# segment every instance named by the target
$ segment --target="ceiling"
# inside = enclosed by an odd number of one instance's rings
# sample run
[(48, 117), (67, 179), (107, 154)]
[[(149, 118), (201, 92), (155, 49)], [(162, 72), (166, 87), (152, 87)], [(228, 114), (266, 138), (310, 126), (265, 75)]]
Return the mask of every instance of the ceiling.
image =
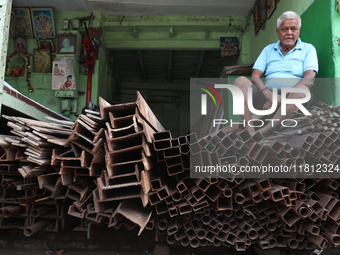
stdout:
[(190, 78), (201, 77), (220, 77), (223, 67), (227, 65), (236, 65), (236, 58), (230, 57), (221, 58), (220, 51), (203, 50), (197, 51), (199, 50), (184, 51), (180, 50), (112, 50), (111, 54), (114, 64), (115, 73), (120, 82), (140, 82), (163, 83), (173, 83), (188, 84)]
[(216, 0), (212, 1), (202, 0), (50, 0), (46, 1), (40, 0), (13, 0), (13, 7), (26, 7), (29, 5), (33, 7), (53, 7), (56, 12), (87, 12), (100, 11), (106, 14), (121, 16), (140, 16), (163, 15), (196, 16), (247, 16), (257, 0)]
[[(110, 51), (113, 72), (118, 83), (127, 82), (138, 83), (177, 84), (189, 84), (190, 78), (199, 77), (220, 77), (223, 67), (236, 64), (236, 59), (232, 57), (221, 58), (219, 46), (219, 38), (225, 36), (238, 36), (245, 19), (249, 14), (257, 0), (134, 0), (23, 0), (13, 0), (13, 7), (53, 7), (55, 12), (88, 12), (99, 11), (112, 16), (107, 18), (103, 25), (107, 33), (107, 46)], [(181, 48), (171, 47), (173, 42), (189, 39), (186, 48), (181, 44)], [(167, 21), (162, 20), (163, 16), (173, 16), (187, 16), (188, 21), (182, 21), (182, 17)], [(158, 39), (159, 45), (167, 45), (161, 49), (147, 40), (152, 37)], [(169, 30), (173, 25), (175, 33), (174, 39), (169, 38)], [(212, 47), (194, 48), (195, 43), (202, 45), (212, 45)], [(138, 32), (138, 45), (132, 32), (135, 28)], [(210, 31), (211, 37), (207, 36), (204, 31)], [(143, 16), (140, 21), (137, 16)], [(194, 21), (189, 20), (194, 16)]]

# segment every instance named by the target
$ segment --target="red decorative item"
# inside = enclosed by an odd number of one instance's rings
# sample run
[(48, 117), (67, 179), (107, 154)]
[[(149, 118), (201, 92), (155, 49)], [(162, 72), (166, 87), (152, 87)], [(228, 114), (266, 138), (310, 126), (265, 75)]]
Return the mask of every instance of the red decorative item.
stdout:
[[(7, 57), (6, 66), (6, 72), (8, 76), (17, 77), (24, 76), (24, 72), (26, 72), (26, 77), (27, 85), (29, 89), (29, 92), (33, 92), (33, 87), (31, 87), (30, 80), (31, 72), (29, 71), (30, 69), (30, 56), (27, 54), (13, 53), (13, 54)], [(14, 57), (21, 57), (25, 59), (26, 63), (26, 68), (25, 66), (21, 68), (19, 66), (20, 70), (18, 73), (18, 69), (14, 67), (12, 70), (13, 71), (9, 74), (8, 75), (10, 59)], [(19, 75), (15, 75), (15, 74), (19, 73)], [(15, 68), (16, 70), (13, 69)]]
[(93, 46), (90, 38), (86, 35), (82, 41), (82, 48), (85, 52), (86, 50), (86, 61), (85, 66), (86, 66), (88, 70), (87, 85), (86, 104), (86, 107), (88, 107), (88, 104), (91, 98), (92, 86), (92, 76), (95, 64), (95, 50), (94, 46)]
[(11, 76), (13, 77), (17, 77), (20, 76), (21, 70), (22, 69), (18, 66), (14, 66), (12, 70)]

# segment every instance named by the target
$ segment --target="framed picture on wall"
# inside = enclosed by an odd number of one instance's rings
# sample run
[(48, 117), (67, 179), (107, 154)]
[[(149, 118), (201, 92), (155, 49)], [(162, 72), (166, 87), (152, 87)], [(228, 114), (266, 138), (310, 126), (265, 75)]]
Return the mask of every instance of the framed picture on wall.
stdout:
[(47, 49), (34, 49), (33, 53), (34, 67), (34, 72), (45, 73), (49, 73), (52, 71), (51, 64), (51, 58), (50, 51)]
[(32, 28), (31, 17), (29, 8), (12, 8), (12, 13), (10, 25), (10, 30), (12, 38), (22, 36), (20, 37), (24, 37), (27, 39), (32, 39), (33, 37), (33, 32)]
[(75, 54), (76, 50), (76, 35), (70, 34), (65, 34), (61, 35), (58, 35), (57, 52), (59, 54)]
[(31, 8), (31, 12), (32, 20), (33, 27), (34, 37), (39, 38), (55, 38), (56, 36), (54, 17), (52, 8)]
[(276, 8), (276, 0), (268, 0), (269, 4), (267, 3), (268, 4), (267, 15), (267, 19), (269, 19), (273, 13)]
[(253, 12), (254, 24), (255, 31), (255, 35), (257, 35), (261, 27), (260, 14), (260, 7), (258, 2)]
[(37, 39), (38, 48), (42, 48), (41, 47), (45, 49), (49, 49), (51, 53), (52, 52), (55, 52), (55, 49), (54, 44), (52, 39)]
[(16, 53), (21, 53), (26, 54), (27, 52), (27, 48), (26, 39), (25, 37), (17, 36), (19, 37), (14, 37), (14, 48)]
[(229, 56), (233, 56), (234, 57), (239, 54), (238, 42), (237, 37), (220, 37), (221, 55), (221, 57)]
[(261, 29), (264, 29), (265, 28), (265, 24), (267, 19), (267, 8), (268, 10), (267, 4), (267, 0), (259, 0), (260, 12), (260, 19)]

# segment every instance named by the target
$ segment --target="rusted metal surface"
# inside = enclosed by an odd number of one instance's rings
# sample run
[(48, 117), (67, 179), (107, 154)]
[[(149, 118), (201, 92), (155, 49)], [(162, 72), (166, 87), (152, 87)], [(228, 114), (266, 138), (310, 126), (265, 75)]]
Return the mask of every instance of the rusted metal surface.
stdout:
[(123, 200), (118, 206), (114, 212), (112, 216), (113, 222), (111, 225), (114, 227), (115, 226), (122, 220), (122, 217), (124, 217), (131, 221), (140, 226), (140, 231), (139, 229), (138, 235), (140, 235), (142, 231), (143, 231), (150, 219), (152, 214), (152, 209), (149, 207), (143, 207), (143, 205), (139, 202), (135, 200)]
[(139, 234), (146, 229), (156, 231), (156, 238), (164, 237), (169, 244), (179, 243), (195, 248), (208, 245), (232, 247), (239, 251), (243, 251), (256, 244), (263, 249), (278, 247), (303, 248), (323, 248), (327, 242), (339, 245), (340, 203), (338, 198), (339, 180), (335, 177), (292, 175), (290, 179), (250, 179), (244, 172), (227, 175), (215, 174), (195, 179), (190, 178), (191, 159), (205, 165), (228, 166), (236, 167), (266, 164), (278, 165), (331, 164), (338, 164), (340, 156), (340, 139), (337, 124), (340, 119), (332, 113), (340, 113), (338, 108), (325, 105), (314, 107), (310, 118), (299, 117), (297, 127), (289, 133), (282, 132), (265, 137), (259, 132), (252, 135), (238, 127), (227, 127), (199, 140), (194, 133), (176, 138), (163, 128), (138, 92), (136, 102), (111, 105), (100, 97), (100, 113), (89, 115), (80, 115), (75, 122), (53, 125), (7, 116), (14, 135), (4, 140), (0, 148), (0, 229), (17, 228), (24, 230), (24, 234), (29, 236), (39, 231), (57, 231), (68, 226), (71, 219), (79, 225), (74, 230), (87, 231), (90, 237), (94, 230), (104, 226), (119, 229), (123, 226), (131, 230), (139, 226)]

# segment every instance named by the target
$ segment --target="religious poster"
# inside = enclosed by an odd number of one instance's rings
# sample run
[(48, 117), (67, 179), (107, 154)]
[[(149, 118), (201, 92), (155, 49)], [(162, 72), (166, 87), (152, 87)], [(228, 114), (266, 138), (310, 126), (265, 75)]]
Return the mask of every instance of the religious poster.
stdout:
[(268, 0), (267, 3), (268, 7), (267, 12), (267, 19), (269, 19), (273, 13), (276, 8), (276, 0)]
[(220, 37), (221, 52), (221, 56), (223, 57), (228, 56), (234, 56), (239, 54), (239, 50), (237, 37)]
[(261, 27), (260, 11), (260, 7), (259, 3), (257, 3), (255, 8), (253, 12), (254, 24), (255, 31), (255, 35), (257, 35)]
[(33, 33), (31, 21), (31, 17), (29, 8), (13, 8), (12, 11), (12, 17), (11, 15), (10, 29), (11, 35), (14, 39), (14, 37), (18, 37), (20, 36), (29, 39), (33, 38)]
[(267, 8), (268, 10), (267, 4), (267, 0), (259, 0), (260, 14), (260, 26), (262, 30), (265, 28), (265, 24), (267, 19)]
[(64, 57), (62, 58), (56, 59), (53, 61), (52, 80), (52, 90), (75, 90), (76, 88), (76, 83), (73, 69), (72, 65), (73, 57)]
[(48, 49), (34, 49), (33, 55), (34, 65), (34, 72), (45, 73), (50, 73), (51, 71), (51, 59), (50, 50)]
[(19, 37), (14, 37), (14, 48), (16, 53), (22, 53), (26, 54), (27, 52), (27, 48), (26, 39), (25, 37), (17, 36)]
[(39, 38), (55, 38), (56, 36), (55, 26), (53, 13), (53, 9), (51, 8), (31, 8), (31, 12), (32, 20), (33, 27), (34, 37)]

